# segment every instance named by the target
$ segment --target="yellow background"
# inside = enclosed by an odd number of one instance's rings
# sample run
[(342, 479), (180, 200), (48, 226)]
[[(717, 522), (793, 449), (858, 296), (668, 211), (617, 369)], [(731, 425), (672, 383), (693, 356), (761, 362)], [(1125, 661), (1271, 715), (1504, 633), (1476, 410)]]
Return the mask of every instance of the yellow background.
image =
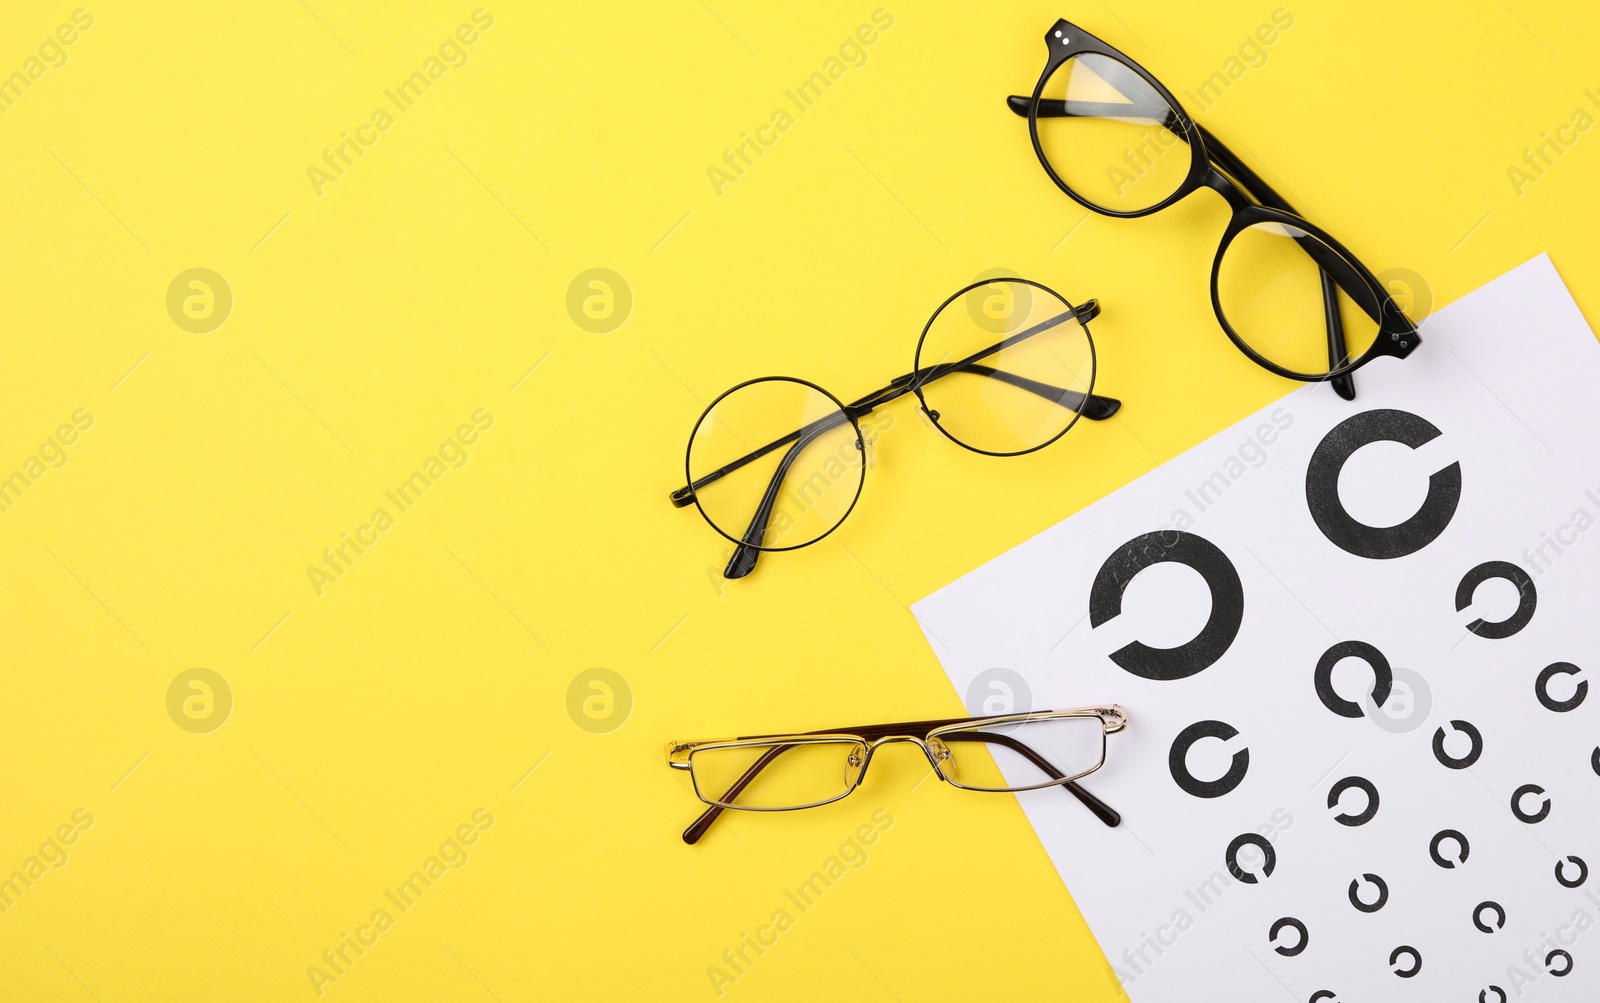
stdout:
[[(1, 118), (0, 475), (19, 468), (78, 407), (95, 423), (0, 519), (3, 798), (0, 878), (13, 872), (80, 807), (95, 823), (0, 919), (0, 995), (19, 1000), (314, 1000), (308, 970), (481, 807), (495, 819), (455, 869), (323, 992), (342, 1000), (715, 999), (708, 969), (764, 922), (877, 809), (895, 819), (854, 869), (723, 992), (743, 999), (1116, 999), (1114, 978), (1015, 802), (928, 783), (913, 751), (884, 754), (856, 796), (814, 812), (728, 819), (695, 848), (678, 840), (698, 802), (661, 759), (666, 740), (956, 714), (962, 705), (905, 606), (1294, 387), (1245, 362), (1212, 320), (1206, 277), (1226, 212), (1208, 193), (1145, 221), (1089, 218), (1049, 183), (1003, 96), (1032, 90), (1054, 18), (1065, 15), (1130, 53), (1181, 95), (1221, 68), (1277, 3), (886, 4), (894, 25), (744, 176), (717, 194), (706, 173), (873, 14), (874, 0), (781, 10), (744, 0), (490, 5), (494, 26), (337, 181), (317, 195), (305, 172), (471, 17), (473, 4), (283, 0), (234, 5), (106, 0), (87, 6), (95, 24)], [(1578, 0), (1476, 0), (1432, 5), (1286, 0), (1295, 23), (1201, 120), (1373, 266), (1423, 275), (1437, 306), (1546, 250), (1591, 318), (1600, 315), (1600, 133), (1585, 135), (1519, 196), (1506, 170), (1600, 91), (1600, 18)], [(1083, 425), (1042, 453), (1004, 461), (956, 449), (898, 402), (855, 513), (832, 538), (723, 584), (724, 544), (696, 514), (669, 506), (688, 432), (706, 401), (742, 378), (796, 374), (851, 398), (910, 368), (915, 336), (936, 303), (984, 270), (1005, 267), (1102, 306), (1099, 388), (1128, 402), (1118, 421)], [(495, 421), (453, 469), (319, 597), (305, 572), (369, 514), (479, 407)], [(194, 666), (218, 671), (233, 690), (232, 717), (209, 735), (185, 732), (166, 713), (168, 683)], [(592, 266), (624, 275), (635, 301), (625, 325), (608, 335), (582, 331), (567, 313), (567, 285)], [(168, 283), (191, 266), (220, 272), (236, 300), (220, 330), (189, 334), (165, 310)], [(632, 691), (631, 716), (607, 734), (581, 729), (567, 711), (568, 684), (594, 666), (620, 672)], [(0, 13), (0, 74), (19, 69), (74, 8), (27, 2)]]

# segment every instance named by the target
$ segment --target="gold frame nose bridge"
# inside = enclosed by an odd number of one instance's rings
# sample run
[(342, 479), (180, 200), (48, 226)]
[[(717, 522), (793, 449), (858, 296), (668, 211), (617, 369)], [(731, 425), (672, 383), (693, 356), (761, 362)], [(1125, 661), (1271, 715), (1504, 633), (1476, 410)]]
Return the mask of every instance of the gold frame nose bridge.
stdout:
[(932, 740), (945, 752), (943, 760), (927, 738), (914, 735), (891, 735), (866, 742), (867, 755), (861, 766), (862, 775), (870, 764), (871, 758), (879, 746), (902, 742), (914, 744), (923, 752), (926, 759), (936, 768), (940, 767), (943, 761), (948, 760), (948, 749), (936, 738)]

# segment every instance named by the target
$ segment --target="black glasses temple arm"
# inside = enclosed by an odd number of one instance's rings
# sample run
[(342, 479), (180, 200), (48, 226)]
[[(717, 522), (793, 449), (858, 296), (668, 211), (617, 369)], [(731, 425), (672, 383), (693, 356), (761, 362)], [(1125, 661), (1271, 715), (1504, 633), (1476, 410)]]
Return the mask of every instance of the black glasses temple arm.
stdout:
[[(1038, 118), (1079, 117), (1124, 118), (1146, 119), (1172, 130), (1179, 139), (1187, 138), (1177, 117), (1165, 103), (1141, 104), (1134, 102), (1097, 102), (1040, 98)], [(1197, 121), (1195, 125), (1203, 141), (1209, 157), (1215, 165), (1229, 175), (1254, 199), (1262, 205), (1288, 212), (1296, 212), (1292, 205)], [(1020, 117), (1028, 118), (1033, 102), (1031, 96), (1011, 95), (1007, 97), (1007, 108)]]
[[(1040, 99), (1038, 114), (1039, 118), (1073, 117), (1142, 118), (1157, 122), (1172, 130), (1179, 139), (1187, 139), (1178, 119), (1165, 104), (1147, 105), (1124, 103), (1074, 101)], [(1253, 199), (1263, 206), (1301, 215), (1291, 204), (1213, 134), (1196, 121), (1195, 126), (1203, 141), (1209, 159)], [(1017, 116), (1025, 118), (1029, 116), (1032, 100), (1029, 96), (1009, 95), (1006, 104)]]
[[(1083, 304), (1010, 335), (998, 342), (955, 362), (936, 364), (899, 378), (891, 386), (906, 384), (895, 395), (903, 394), (954, 373), (966, 372), (993, 378), (1024, 390), (1042, 398), (1080, 412), (1093, 420), (1109, 419), (1120, 409), (1121, 403), (1119, 399), (1093, 394), (1087, 395), (984, 365), (979, 361), (1072, 319), (1084, 326), (1100, 315), (1101, 309), (1097, 300), (1091, 299)], [(880, 402), (873, 397), (857, 403), (871, 402), (874, 406)]]
[[(1195, 126), (1201, 137), (1210, 162), (1260, 205), (1300, 215), (1291, 204), (1213, 134), (1196, 121)], [(1170, 129), (1181, 139), (1187, 139), (1175, 115), (1164, 105), (1072, 101), (1040, 99), (1038, 118), (1070, 117), (1144, 118)], [(1342, 320), (1337, 309), (1337, 290), (1341, 284), (1323, 268), (1322, 283), (1330, 365), (1337, 366), (1348, 360)], [(1029, 96), (1013, 95), (1007, 97), (1007, 107), (1020, 117), (1028, 117), (1033, 102)], [(1353, 378), (1346, 374), (1330, 381), (1343, 399), (1355, 399)], [(1321, 257), (1312, 251), (1310, 240), (1301, 243), (1313, 257)], [(1367, 303), (1361, 303), (1363, 310), (1377, 317)]]
[[(1057, 387), (987, 366), (973, 363), (953, 372), (958, 371), (988, 377), (1015, 387), (1073, 411), (1081, 411), (1084, 417), (1097, 421), (1110, 419), (1121, 408), (1121, 401), (1115, 398), (1091, 394), (1087, 396), (1076, 391)], [(950, 374), (942, 372), (939, 376)]]
[[(1195, 125), (1201, 136), (1211, 162), (1260, 205), (1300, 215), (1290, 202), (1280, 194), (1217, 137), (1196, 121)], [(1319, 242), (1304, 238), (1300, 244), (1322, 267), (1320, 277), (1330, 367), (1335, 368), (1348, 363), (1348, 350), (1343, 321), (1338, 306), (1338, 283), (1324, 264)], [(1346, 374), (1331, 380), (1334, 389), (1343, 399), (1352, 400), (1356, 397), (1353, 376)], [(1362, 303), (1363, 310), (1368, 310), (1368, 304)]]
[[(762, 446), (699, 478), (689, 485), (675, 490), (669, 496), (674, 506), (680, 508), (694, 504), (694, 492), (700, 488), (719, 479), (780, 447), (798, 441), (817, 421)], [(826, 421), (831, 415), (818, 421)]]
[(960, 372), (989, 377), (1019, 388), (1054, 403), (1060, 404), (1093, 420), (1104, 420), (1113, 416), (1121, 407), (1121, 400), (1107, 396), (1081, 393), (985, 365), (978, 361), (1057, 325), (1069, 317), (1084, 325), (1099, 316), (1101, 309), (1097, 300), (1091, 299), (1065, 313), (1035, 325), (955, 362), (934, 364), (918, 371), (898, 377), (887, 386), (852, 403), (849, 408), (858, 416), (945, 376)]
[[(682, 508), (693, 504), (696, 490), (719, 479), (780, 447), (839, 424), (842, 416), (836, 411), (750, 452), (670, 493), (669, 497), (675, 507)], [(857, 412), (857, 416), (869, 412), (870, 408), (866, 411)]]
[(736, 579), (744, 577), (754, 570), (760, 554), (760, 545), (765, 535), (782, 484), (797, 457), (825, 428), (802, 435), (782, 458), (774, 471), (752, 518), (723, 573), (725, 579)]
[[(1171, 130), (1179, 139), (1187, 141), (1187, 137), (1176, 116), (1165, 103), (1146, 105), (1135, 103), (1072, 101), (1055, 99), (1039, 99), (1038, 118), (1081, 117), (1147, 119)], [(1210, 132), (1196, 121), (1195, 126), (1201, 137), (1210, 160), (1261, 205), (1298, 214), (1292, 205)], [(1032, 100), (1029, 96), (1009, 95), (1006, 106), (1017, 116), (1025, 118), (1029, 116)]]
[[(1181, 136), (1181, 130), (1174, 128), (1180, 123), (1164, 103), (1141, 104), (1134, 102), (1099, 102), (1040, 98), (1038, 118), (1087, 117), (1145, 120), (1171, 128)], [(1032, 97), (1011, 94), (1006, 100), (1007, 107), (1020, 117), (1028, 118), (1032, 103)]]

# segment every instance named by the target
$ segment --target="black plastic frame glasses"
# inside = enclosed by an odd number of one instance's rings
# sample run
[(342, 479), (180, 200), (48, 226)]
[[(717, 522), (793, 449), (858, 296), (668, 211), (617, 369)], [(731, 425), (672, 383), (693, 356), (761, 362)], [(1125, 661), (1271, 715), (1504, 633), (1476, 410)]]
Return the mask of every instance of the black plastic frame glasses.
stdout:
[[(726, 579), (743, 578), (753, 570), (761, 552), (791, 550), (810, 545), (832, 533), (853, 510), (864, 482), (864, 471), (846, 510), (828, 530), (799, 544), (775, 546), (767, 542), (770, 522), (784, 481), (800, 452), (820, 437), (848, 422), (855, 432), (854, 450), (864, 457), (866, 443), (858, 419), (907, 394), (915, 394), (922, 412), (941, 433), (960, 446), (985, 455), (1012, 456), (1034, 452), (1061, 438), (1082, 416), (1098, 422), (1112, 417), (1122, 407), (1119, 399), (1093, 394), (1097, 362), (1087, 324), (1101, 312), (1097, 301), (1092, 299), (1077, 307), (1044, 285), (1024, 278), (981, 279), (951, 294), (931, 315), (919, 338), (912, 371), (847, 404), (817, 384), (789, 377), (767, 376), (742, 382), (712, 400), (695, 424), (685, 456), (685, 485), (669, 494), (675, 508), (695, 506), (710, 526), (737, 546), (723, 573)], [(955, 373), (976, 375), (1002, 382), (1067, 409), (1072, 415), (1062, 428), (1043, 442), (1010, 452), (987, 450), (965, 442), (941, 421), (941, 412), (930, 405), (924, 391), (929, 384)], [(835, 410), (697, 477), (693, 469), (695, 437), (726, 398), (749, 387), (768, 382), (785, 382), (809, 388), (831, 401)], [(961, 359), (924, 365), (922, 355), (931, 328), (947, 307), (968, 293), (998, 283), (1017, 283), (1038, 290), (1062, 303), (1066, 309)], [(1077, 322), (1088, 344), (1089, 373), (1084, 392), (1059, 387), (987, 365), (983, 361), (1015, 345), (1068, 322)], [(700, 490), (748, 464), (787, 446), (743, 533), (735, 535), (722, 528), (701, 502)]]
[[(674, 769), (690, 771), (697, 797), (709, 806), (681, 835), (685, 843), (695, 844), (725, 810), (786, 811), (815, 807), (845, 798), (860, 785), (878, 747), (903, 741), (920, 747), (938, 778), (960, 789), (993, 793), (1030, 791), (1051, 787), (1062, 787), (1108, 827), (1121, 825), (1121, 815), (1077, 782), (1105, 765), (1106, 737), (1124, 730), (1128, 717), (1121, 705), (1113, 705), (990, 716), (856, 726), (815, 731), (696, 742), (670, 742), (667, 747), (667, 764)], [(840, 786), (804, 803), (759, 807), (738, 800), (758, 777), (786, 753), (815, 746), (835, 747), (843, 757)], [(1036, 769), (1047, 779), (1001, 786), (976, 786), (963, 782), (954, 766), (951, 746), (970, 743), (1004, 749)], [(1095, 720), (1100, 726), (1098, 759), (1065, 773), (1036, 745), (1016, 737), (1063, 720)], [(733, 751), (751, 763), (731, 782), (718, 770), (716, 778), (700, 776), (696, 757)]]
[[(1211, 299), (1218, 321), (1234, 345), (1255, 363), (1280, 376), (1307, 382), (1331, 381), (1342, 398), (1355, 399), (1352, 372), (1379, 356), (1406, 357), (1421, 341), (1416, 327), (1367, 267), (1333, 237), (1298, 214), (1289, 203), (1212, 134), (1196, 123), (1167, 88), (1135, 60), (1063, 18), (1046, 33), (1048, 61), (1031, 96), (1009, 96), (1006, 104), (1016, 114), (1027, 118), (1033, 147), (1047, 174), (1062, 191), (1089, 211), (1120, 218), (1139, 218), (1169, 207), (1201, 187), (1216, 190), (1234, 212), (1219, 246), (1211, 272)], [(1326, 373), (1304, 373), (1285, 368), (1260, 354), (1236, 331), (1225, 314), (1218, 291), (1218, 278), (1224, 255), (1238, 234), (1257, 224), (1276, 224), (1304, 234), (1294, 238), (1320, 267), (1329, 363)], [(1118, 117), (1131, 115), (1166, 128), (1192, 149), (1188, 173), (1174, 191), (1154, 205), (1122, 211), (1098, 204), (1073, 189), (1054, 168), (1039, 137), (1039, 119), (1070, 117)], [(1093, 71), (1125, 94), (1136, 94), (1147, 86), (1165, 101), (1161, 107), (1064, 99), (1046, 100), (1042, 95), (1053, 75), (1070, 59), (1093, 55), (1111, 60), (1096, 60)], [(1372, 345), (1354, 359), (1349, 358), (1338, 299), (1340, 289), (1379, 326)]]

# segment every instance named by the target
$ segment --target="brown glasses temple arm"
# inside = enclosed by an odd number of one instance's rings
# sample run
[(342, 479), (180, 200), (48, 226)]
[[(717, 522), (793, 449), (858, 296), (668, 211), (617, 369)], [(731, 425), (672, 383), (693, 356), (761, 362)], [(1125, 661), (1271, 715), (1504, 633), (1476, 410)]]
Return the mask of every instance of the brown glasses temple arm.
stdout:
[[(1009, 735), (996, 732), (945, 732), (937, 737), (943, 741), (975, 741), (1001, 745), (1023, 756), (1052, 779), (1063, 779), (1064, 775), (1030, 747)], [(1074, 780), (1061, 785), (1077, 799), (1108, 827), (1117, 827), (1121, 821), (1121, 815)]]
[[(793, 745), (776, 745), (767, 750), (751, 766), (720, 798), (725, 802), (730, 802), (750, 784), (760, 772), (780, 754), (794, 747)], [(726, 810), (722, 805), (711, 805), (682, 834), (683, 841), (691, 845), (697, 842), (722, 812)]]

